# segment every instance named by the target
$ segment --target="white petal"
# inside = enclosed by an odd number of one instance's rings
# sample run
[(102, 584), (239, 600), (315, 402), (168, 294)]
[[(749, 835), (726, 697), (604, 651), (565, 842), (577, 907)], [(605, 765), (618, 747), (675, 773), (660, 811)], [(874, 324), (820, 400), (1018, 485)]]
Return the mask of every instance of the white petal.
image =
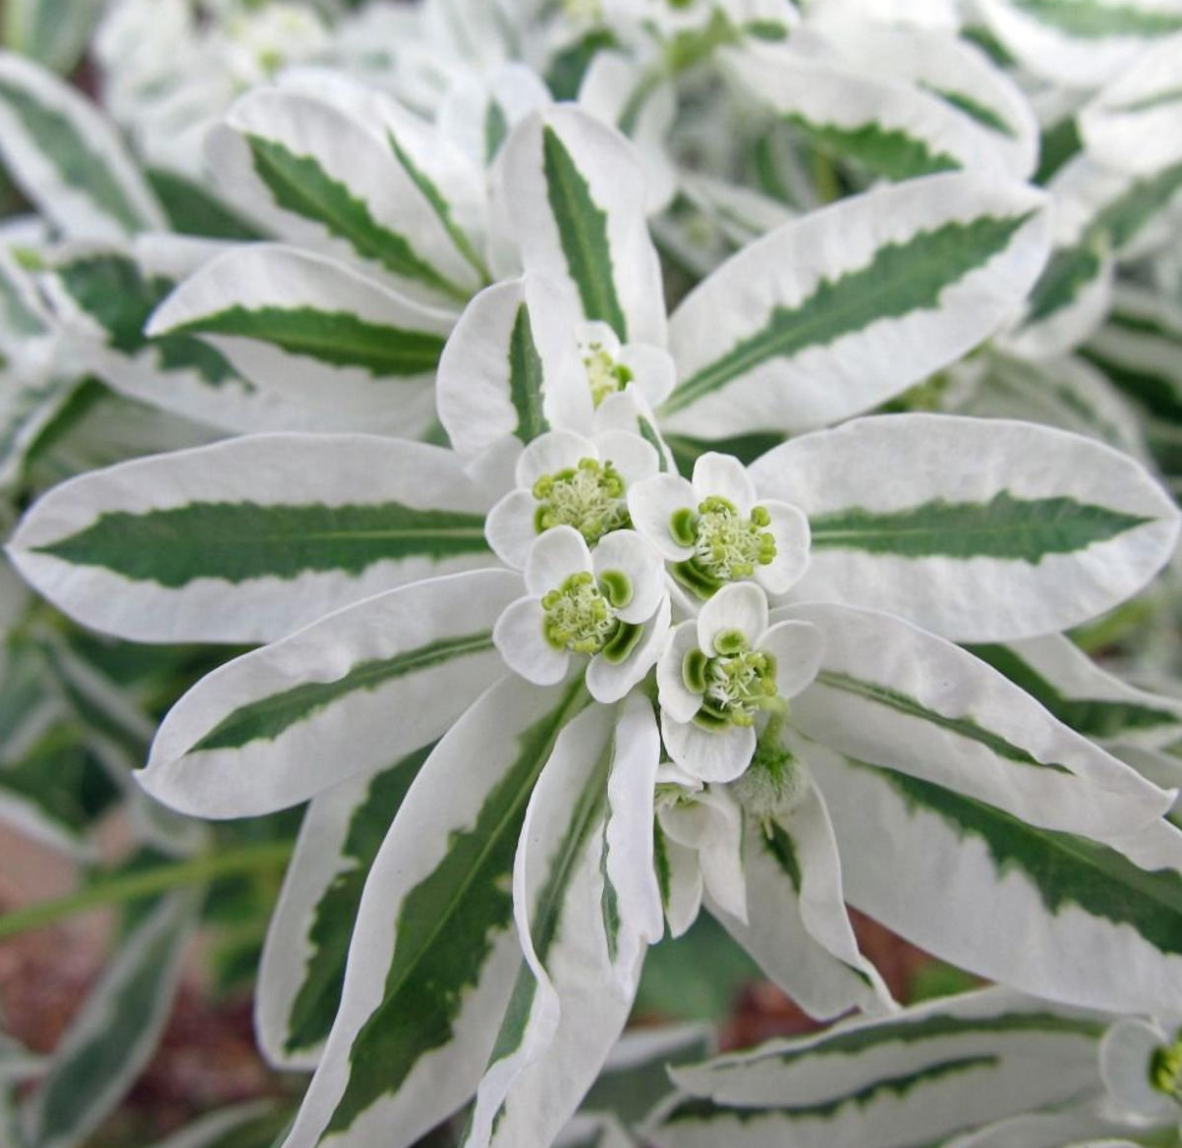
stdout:
[(658, 696), (662, 708), (674, 722), (682, 723), (690, 721), (701, 707), (702, 696), (689, 690), (684, 683), (682, 668), (685, 655), (698, 647), (696, 622), (688, 621), (676, 627), (657, 665)]
[(1109, 1095), (1123, 1114), (1145, 1120), (1177, 1119), (1178, 1109), (1172, 1099), (1153, 1088), (1150, 1081), (1151, 1062), (1154, 1052), (1160, 1047), (1171, 1043), (1170, 1038), (1157, 1026), (1140, 1020), (1129, 1018), (1117, 1022), (1105, 1035), (1100, 1046), (1100, 1072)]
[(733, 780), (746, 770), (754, 753), (757, 739), (754, 728), (731, 726), (723, 730), (704, 730), (691, 722), (683, 723), (673, 720), (663, 709), (661, 725), (666, 748), (671, 758), (690, 774), (708, 782), (724, 782)]
[(700, 803), (708, 804), (711, 811), (711, 830), (699, 848), (699, 859), (706, 892), (719, 907), (742, 922), (747, 923), (747, 887), (743, 864), (743, 811), (725, 789), (712, 785), (699, 799)]
[(599, 459), (599, 453), (591, 440), (571, 431), (557, 430), (542, 435), (527, 444), (517, 464), (517, 485), (529, 491), (540, 477), (568, 468), (574, 468), (582, 458)]
[(809, 562), (810, 530), (807, 517), (799, 508), (780, 501), (767, 501), (760, 504), (767, 510), (771, 520), (767, 529), (774, 537), (776, 545), (776, 557), (770, 565), (756, 567), (755, 580), (771, 595), (784, 595), (806, 572)]
[(493, 507), (486, 518), (485, 532), (488, 543), (501, 561), (512, 568), (519, 570), (524, 569), (532, 544), (539, 537), (533, 520), (538, 503), (529, 491), (520, 488), (510, 492)]
[(679, 510), (694, 510), (699, 502), (692, 484), (685, 479), (673, 474), (658, 474), (629, 488), (627, 497), (629, 512), (634, 526), (668, 561), (684, 561), (692, 555), (693, 547), (679, 545), (672, 536), (670, 525), (673, 514)]
[(703, 882), (701, 869), (697, 853), (671, 840), (665, 840), (665, 853), (668, 864), (668, 892), (665, 910), (671, 938), (676, 939), (689, 930), (699, 914), (703, 892)]
[(656, 662), (667, 641), (670, 617), (670, 607), (667, 597), (660, 604), (655, 616), (645, 624), (643, 636), (624, 661), (613, 664), (600, 654), (595, 656), (588, 667), (586, 680), (588, 688), (594, 697), (602, 703), (610, 703), (621, 699), (644, 678)]
[(699, 646), (709, 656), (715, 656), (714, 642), (717, 635), (736, 630), (745, 635), (753, 645), (767, 628), (769, 607), (764, 591), (752, 583), (733, 583), (720, 589), (702, 608), (697, 621)]
[(611, 461), (629, 486), (658, 473), (660, 466), (660, 460), (656, 449), (637, 434), (624, 430), (608, 430), (595, 435), (594, 440), (599, 457), (606, 461)]
[(693, 473), (693, 484), (700, 500), (713, 495), (725, 498), (735, 506), (741, 514), (747, 515), (755, 503), (757, 495), (755, 486), (742, 463), (732, 456), (714, 452), (708, 452), (701, 455), (695, 462)]
[(572, 527), (563, 525), (547, 530), (535, 540), (528, 555), (525, 571), (526, 586), (530, 593), (539, 597), (560, 586), (572, 574), (592, 570), (591, 554), (582, 535)]
[(617, 335), (608, 323), (601, 321), (580, 321), (576, 327), (576, 336), (581, 350), (589, 353), (593, 348), (601, 350), (614, 360), (619, 357), (621, 346)]
[(494, 643), (509, 667), (520, 676), (537, 685), (549, 685), (561, 682), (569, 667), (570, 655), (553, 647), (545, 638), (543, 626), (544, 612), (537, 597), (529, 596), (517, 600), (505, 609), (495, 625), (493, 635)]
[(619, 356), (619, 361), (630, 369), (633, 375), (632, 385), (636, 386), (651, 407), (658, 407), (668, 396), (676, 383), (676, 368), (672, 358), (664, 348), (639, 343), (626, 346)]
[(615, 612), (623, 622), (642, 623), (652, 616), (665, 592), (664, 568), (656, 551), (639, 533), (629, 530), (618, 530), (605, 535), (599, 542), (592, 556), (593, 568), (598, 577), (609, 571), (619, 571), (625, 574), (631, 583), (632, 596), (628, 603)]
[(778, 696), (787, 699), (794, 697), (807, 687), (816, 677), (821, 665), (825, 646), (824, 636), (818, 628), (808, 623), (783, 622), (770, 627), (759, 641), (759, 648), (773, 654), (776, 659), (776, 681)]

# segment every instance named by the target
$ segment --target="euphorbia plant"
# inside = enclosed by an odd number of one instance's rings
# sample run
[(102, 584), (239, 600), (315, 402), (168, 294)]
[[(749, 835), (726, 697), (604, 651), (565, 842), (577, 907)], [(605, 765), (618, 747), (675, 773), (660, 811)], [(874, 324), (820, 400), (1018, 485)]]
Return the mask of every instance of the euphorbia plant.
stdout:
[[(639, 167), (622, 137), (564, 105), (525, 117), (503, 143), (494, 198), (522, 274), (477, 293), (450, 334), (439, 368), (438, 409), (451, 449), (362, 435), (252, 436), (103, 471), (58, 488), (33, 509), (10, 545), (14, 561), (42, 591), (82, 620), (142, 639), (271, 640), (201, 681), (164, 720), (142, 781), (151, 794), (190, 814), (235, 818), (314, 799), (269, 941), (259, 999), (262, 1043), (277, 1063), (317, 1067), (288, 1145), (406, 1143), (473, 1097), (469, 1143), (546, 1144), (562, 1130), (626, 1021), (646, 946), (692, 922), (702, 901), (796, 999), (817, 1016), (891, 1006), (881, 980), (857, 950), (843, 898), (961, 965), (1064, 1002), (1134, 1010), (1177, 997), (1170, 943), (1143, 921), (1155, 901), (1139, 869), (1182, 858), (1165, 793), (1077, 734), (956, 641), (1009, 642), (1060, 631), (1117, 604), (1151, 578), (1175, 546), (1178, 513), (1141, 466), (1096, 442), (1028, 424), (919, 415), (871, 417), (796, 437), (745, 467), (723, 448), (701, 453), (687, 481), (674, 476), (666, 431), (714, 441), (769, 428), (794, 433), (857, 414), (965, 354), (1018, 306), (1047, 256), (1040, 197), (1019, 186), (945, 174), (871, 193), (771, 233), (711, 275), (667, 321)], [(151, 328), (201, 334), (247, 371), (277, 365), (324, 380), (309, 341), (284, 360), (269, 345), (276, 309), (227, 273), (234, 260), (284, 258), (282, 249), (246, 249), (207, 264), (162, 306)], [(1049, 859), (1069, 843), (1102, 860), (1066, 915)], [(337, 880), (357, 859), (357, 833), (389, 827), (361, 892)], [(300, 299), (302, 321), (339, 336), (355, 317)], [(378, 402), (381, 383), (354, 376), (341, 401)], [(333, 925), (356, 919), (346, 968)], [(1131, 984), (1115, 974), (1130, 959), (1142, 972)]]

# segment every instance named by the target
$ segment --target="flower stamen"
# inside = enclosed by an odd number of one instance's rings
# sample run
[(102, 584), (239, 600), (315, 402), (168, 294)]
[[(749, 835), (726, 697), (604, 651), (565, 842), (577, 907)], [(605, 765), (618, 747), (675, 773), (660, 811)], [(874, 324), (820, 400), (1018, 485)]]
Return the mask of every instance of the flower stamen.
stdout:
[(751, 577), (758, 566), (770, 565), (777, 556), (775, 537), (766, 528), (770, 523), (770, 515), (764, 507), (757, 506), (745, 517), (728, 499), (712, 495), (700, 504), (696, 515), (688, 508), (674, 512), (669, 525), (670, 534), (681, 545), (694, 547), (694, 555), (673, 567), (673, 573), (680, 583), (701, 598), (709, 598), (725, 584)]
[(1149, 1077), (1152, 1088), (1182, 1104), (1182, 1034), (1180, 1034), (1171, 1045), (1158, 1047), (1152, 1055), (1149, 1067)]
[(605, 534), (631, 526), (625, 498), (626, 482), (610, 461), (603, 462), (590, 458), (582, 458), (576, 466), (543, 476), (534, 483), (532, 494), (539, 504), (533, 517), (537, 533), (562, 525), (570, 526), (579, 531), (590, 546), (594, 546)]
[(550, 645), (557, 649), (592, 656), (602, 653), (612, 663), (624, 660), (640, 639), (644, 627), (624, 622), (617, 617), (617, 609), (627, 605), (633, 594), (631, 582), (623, 571), (605, 571), (599, 585), (590, 572), (582, 571), (571, 575), (556, 589), (550, 591), (542, 598), (544, 634)]
[(583, 345), (583, 363), (585, 368), (594, 406), (597, 408), (608, 396), (622, 391), (633, 378), (633, 372), (625, 365), (614, 359), (601, 343), (596, 341)]
[(777, 708), (783, 704), (777, 695), (776, 660), (770, 653), (751, 649), (746, 637), (737, 631), (728, 631), (715, 638), (716, 656), (710, 657), (700, 650), (692, 650), (687, 653), (682, 666), (683, 679), (688, 689), (702, 695), (702, 705), (693, 721), (704, 729), (720, 729), (729, 726), (752, 726), (759, 711)]

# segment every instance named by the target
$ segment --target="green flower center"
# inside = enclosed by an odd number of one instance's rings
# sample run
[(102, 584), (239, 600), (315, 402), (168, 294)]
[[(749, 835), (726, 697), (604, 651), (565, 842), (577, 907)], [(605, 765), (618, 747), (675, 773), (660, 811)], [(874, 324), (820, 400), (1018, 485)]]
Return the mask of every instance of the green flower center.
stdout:
[(730, 726), (752, 726), (759, 711), (782, 708), (783, 702), (777, 696), (775, 657), (763, 651), (752, 650), (747, 637), (738, 631), (726, 631), (715, 638), (716, 655), (712, 657), (699, 649), (690, 650), (683, 659), (682, 674), (686, 687), (703, 698), (694, 722), (703, 728), (720, 729)]
[(1162, 1046), (1155, 1050), (1151, 1058), (1149, 1070), (1150, 1083), (1154, 1089), (1182, 1103), (1182, 1034), (1169, 1046)]
[(673, 567), (673, 573), (680, 583), (701, 598), (708, 598), (727, 583), (751, 577), (758, 566), (767, 566), (775, 560), (777, 552), (774, 536), (765, 528), (770, 524), (770, 515), (764, 507), (754, 506), (749, 516), (743, 516), (732, 503), (720, 496), (712, 496), (701, 502), (696, 513), (688, 508), (674, 512), (669, 527), (671, 535), (680, 545), (694, 547), (693, 556)]
[(594, 405), (597, 409), (606, 397), (623, 390), (634, 377), (632, 371), (625, 365), (614, 360), (600, 342), (592, 342), (584, 346), (583, 361)]
[(602, 653), (611, 662), (620, 662), (632, 651), (642, 635), (642, 626), (621, 621), (616, 613), (632, 600), (633, 590), (630, 580), (622, 571), (605, 571), (597, 584), (593, 574), (584, 571), (570, 575), (558, 588), (550, 591), (542, 599), (544, 614), (543, 628), (546, 639), (556, 649), (592, 656)]
[(582, 458), (577, 465), (539, 478), (532, 488), (533, 495), (539, 504), (534, 515), (535, 529), (539, 534), (554, 527), (568, 525), (579, 531), (590, 546), (594, 546), (605, 534), (631, 526), (625, 498), (626, 483), (610, 461), (601, 463), (596, 459)]

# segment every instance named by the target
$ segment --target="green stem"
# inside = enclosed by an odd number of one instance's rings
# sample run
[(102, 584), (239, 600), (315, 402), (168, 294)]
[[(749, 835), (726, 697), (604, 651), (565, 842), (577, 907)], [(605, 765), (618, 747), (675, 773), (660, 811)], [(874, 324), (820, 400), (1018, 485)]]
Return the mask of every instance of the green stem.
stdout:
[(205, 883), (222, 877), (255, 871), (282, 867), (291, 856), (293, 845), (289, 842), (269, 842), (204, 854), (182, 861), (101, 880), (64, 897), (22, 907), (0, 916), (0, 940), (34, 929), (44, 927), (93, 908), (130, 902), (180, 887)]

